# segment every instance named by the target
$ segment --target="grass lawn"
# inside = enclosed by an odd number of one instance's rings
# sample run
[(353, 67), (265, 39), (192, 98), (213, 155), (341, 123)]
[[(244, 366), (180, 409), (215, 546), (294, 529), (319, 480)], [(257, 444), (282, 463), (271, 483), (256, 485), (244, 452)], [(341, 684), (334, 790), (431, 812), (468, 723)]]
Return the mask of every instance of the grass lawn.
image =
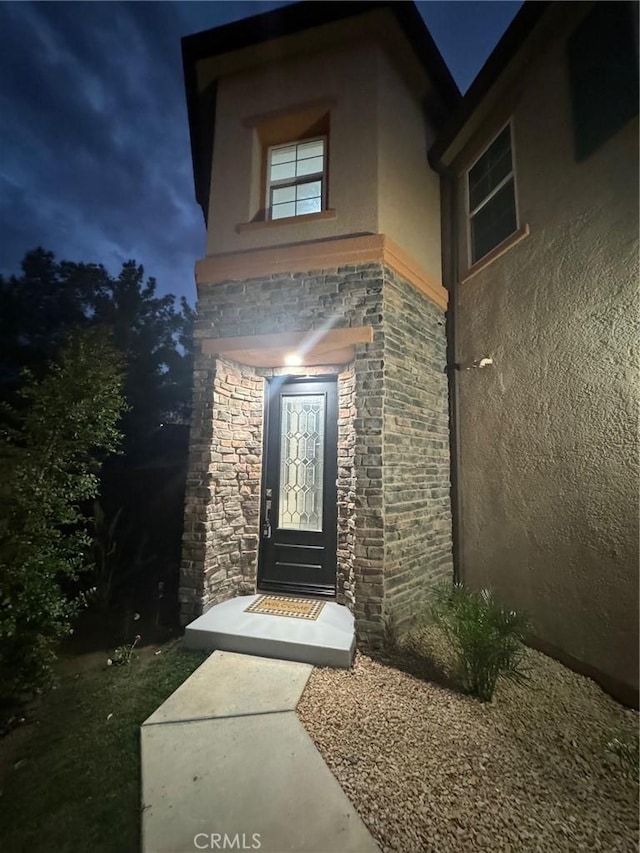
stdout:
[[(32, 728), (6, 777), (0, 802), (0, 849), (9, 853), (44, 851), (60, 853), (132, 853), (139, 850), (140, 796), (139, 726), (191, 673), (207, 657), (203, 653), (184, 650), (177, 639), (161, 647), (158, 656), (146, 649), (128, 665), (107, 667), (105, 662), (87, 671), (62, 676), (57, 687), (48, 694), (35, 712), (35, 722), (25, 724)], [(11, 735), (21, 737), (19, 730)]]

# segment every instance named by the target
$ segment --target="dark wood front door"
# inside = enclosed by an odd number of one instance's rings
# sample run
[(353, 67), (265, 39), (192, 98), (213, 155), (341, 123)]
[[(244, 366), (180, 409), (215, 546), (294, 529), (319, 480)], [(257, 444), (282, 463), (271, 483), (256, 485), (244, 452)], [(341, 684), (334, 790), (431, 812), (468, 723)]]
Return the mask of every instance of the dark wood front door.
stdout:
[(258, 585), (260, 589), (274, 592), (312, 594), (318, 596), (334, 596), (336, 588), (337, 543), (337, 388), (335, 380), (295, 379), (277, 377), (269, 381), (266, 405)]

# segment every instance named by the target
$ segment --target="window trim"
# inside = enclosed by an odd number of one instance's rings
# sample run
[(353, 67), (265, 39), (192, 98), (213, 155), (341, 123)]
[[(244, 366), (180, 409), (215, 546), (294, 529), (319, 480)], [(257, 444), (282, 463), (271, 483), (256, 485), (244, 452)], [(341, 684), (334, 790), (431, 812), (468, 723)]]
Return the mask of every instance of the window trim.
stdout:
[[(519, 208), (518, 184), (516, 164), (516, 144), (513, 117), (509, 117), (492, 136), (490, 140), (481, 150), (468, 168), (464, 172), (465, 212), (466, 220), (467, 272), (478, 265), (496, 249), (521, 230), (521, 224)], [(513, 178), (516, 225), (514, 230), (495, 246), (479, 258), (473, 261), (473, 249), (471, 225), (472, 218)], [(503, 132), (507, 126), (510, 130), (511, 172), (472, 210), (470, 206), (469, 177), (470, 172)]]
[[(266, 150), (265, 173), (265, 221), (277, 222), (283, 219), (301, 219), (307, 216), (315, 216), (327, 210), (327, 173), (328, 151), (328, 138), (326, 134), (302, 138), (267, 146)], [(270, 168), (271, 154), (273, 150), (317, 141), (323, 141), (323, 172), (318, 172), (296, 178), (270, 181)], [(318, 180), (319, 176), (321, 183), (320, 210), (305, 214), (298, 214), (288, 217), (272, 218), (271, 194), (273, 189), (284, 187), (296, 186)]]
[(470, 267), (459, 277), (459, 283), (464, 284), (473, 278), (480, 272), (489, 266), (496, 260), (504, 255), (513, 247), (529, 236), (530, 232), (529, 225), (526, 223), (495, 247)]

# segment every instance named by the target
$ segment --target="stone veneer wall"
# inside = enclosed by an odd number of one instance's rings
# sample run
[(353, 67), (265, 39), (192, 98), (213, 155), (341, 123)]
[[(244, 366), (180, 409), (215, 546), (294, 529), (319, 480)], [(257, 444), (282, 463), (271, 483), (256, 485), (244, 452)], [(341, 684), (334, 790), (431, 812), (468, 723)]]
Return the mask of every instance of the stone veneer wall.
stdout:
[(262, 449), (262, 432), (264, 397), (264, 381), (252, 368), (218, 357), (214, 385), (213, 432), (215, 445), (212, 453), (211, 478), (213, 510), (211, 514), (214, 535), (213, 542), (214, 559), (211, 574), (206, 577), (205, 593), (210, 605), (238, 594), (254, 593), (256, 584)]
[(365, 364), (355, 363), (355, 417), (354, 421), (355, 443), (354, 453), (355, 473), (355, 552), (354, 567), (355, 601), (354, 613), (356, 621), (358, 639), (361, 645), (379, 645), (384, 633), (384, 541), (383, 518), (383, 459), (382, 422), (384, 383), (384, 340), (382, 304), (375, 320), (380, 324), (372, 344), (367, 345), (369, 356)]
[[(216, 372), (215, 361), (201, 354), (199, 343), (208, 338), (228, 337), (368, 325), (374, 328), (374, 343), (357, 346), (354, 367), (356, 394), (366, 392), (369, 397), (368, 406), (381, 408), (382, 386), (382, 305), (383, 271), (381, 265), (373, 263), (308, 273), (276, 274), (240, 282), (230, 282), (200, 289), (195, 334), (196, 350), (189, 473), (187, 481), (180, 595), (182, 621), (186, 623), (218, 601), (240, 592), (241, 575), (230, 573), (228, 584), (223, 577), (224, 594), (210, 589), (210, 578), (216, 577), (219, 583), (214, 520), (214, 483), (210, 472), (217, 439), (213, 426), (213, 391)], [(367, 589), (358, 597), (357, 586), (365, 580), (371, 568), (366, 552), (342, 564), (344, 601), (365, 601)], [(369, 492), (356, 495), (356, 520), (351, 519), (347, 526), (366, 523), (369, 512), (381, 513), (382, 490), (381, 479), (377, 485), (367, 486), (363, 483), (358, 488)], [(379, 428), (367, 446), (381, 459), (381, 432)], [(293, 369), (285, 371), (254, 370), (253, 375), (263, 377), (278, 372), (299, 373)], [(305, 372), (330, 373), (339, 369), (324, 368)], [(382, 562), (378, 560), (375, 571), (381, 573)], [(370, 511), (369, 501), (379, 503)], [(358, 612), (356, 603), (356, 619), (365, 615)], [(360, 431), (365, 429), (360, 417)]]
[(338, 603), (346, 605), (353, 611), (355, 607), (355, 556), (356, 480), (355, 457), (356, 434), (355, 429), (356, 402), (355, 395), (355, 364), (350, 364), (338, 376), (338, 473), (337, 504), (338, 502), (337, 599)]
[(450, 498), (450, 475), (448, 413), (448, 386), (446, 372), (445, 312), (390, 270), (385, 277), (384, 302), (385, 356), (384, 433), (383, 449), (384, 477), (385, 612), (398, 629), (408, 625), (423, 605), (425, 588), (453, 575)]
[[(418, 605), (426, 583), (445, 572), (450, 564), (443, 553), (449, 541), (447, 443), (442, 431), (446, 429), (447, 391), (445, 374), (443, 312), (388, 269), (373, 263), (307, 273), (281, 274), (201, 288), (195, 333), (196, 343), (204, 339), (367, 325), (373, 327), (373, 342), (356, 346), (355, 362), (345, 368), (323, 367), (310, 370), (256, 370), (199, 355), (196, 360), (190, 472), (187, 487), (181, 595), (183, 621), (188, 621), (219, 600), (254, 589), (258, 527), (263, 377), (277, 373), (334, 373), (339, 371), (338, 526), (338, 600), (354, 609), (359, 642), (367, 646), (381, 642), (386, 614), (404, 622)], [(240, 418), (251, 412), (248, 422), (233, 421), (234, 410)]]
[(185, 505), (179, 590), (180, 616), (182, 624), (186, 624), (201, 613), (206, 603), (204, 595), (204, 578), (210, 571), (214, 556), (210, 545), (213, 534), (213, 527), (210, 516), (211, 510), (211, 496), (209, 467), (212, 461), (213, 445), (213, 389), (216, 363), (214, 359), (196, 350), (194, 360), (192, 400), (192, 412), (190, 430), (188, 468), (185, 491)]
[(179, 595), (182, 622), (187, 622), (211, 606), (239, 594), (254, 592), (256, 580), (262, 447), (263, 391), (264, 381), (252, 368), (221, 358), (214, 359), (199, 355), (195, 370), (189, 470), (187, 481), (183, 554)]

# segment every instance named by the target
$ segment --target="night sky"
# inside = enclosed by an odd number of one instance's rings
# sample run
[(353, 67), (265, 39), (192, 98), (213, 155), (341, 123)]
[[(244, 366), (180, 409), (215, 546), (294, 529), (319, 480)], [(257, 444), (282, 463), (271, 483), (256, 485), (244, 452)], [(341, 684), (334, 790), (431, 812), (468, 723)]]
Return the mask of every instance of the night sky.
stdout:
[[(17, 273), (25, 251), (38, 245), (54, 251), (58, 259), (103, 263), (114, 275), (130, 257), (143, 264), (147, 274), (157, 277), (159, 291), (183, 295), (194, 302), (193, 264), (204, 253), (204, 226), (201, 211), (195, 203), (180, 50), (180, 37), (285, 5), (281, 2), (78, 2), (52, 3), (2, 2), (0, 14), (0, 273)], [(418, 6), (461, 92), (466, 90), (519, 8), (522, 2), (418, 2)]]

